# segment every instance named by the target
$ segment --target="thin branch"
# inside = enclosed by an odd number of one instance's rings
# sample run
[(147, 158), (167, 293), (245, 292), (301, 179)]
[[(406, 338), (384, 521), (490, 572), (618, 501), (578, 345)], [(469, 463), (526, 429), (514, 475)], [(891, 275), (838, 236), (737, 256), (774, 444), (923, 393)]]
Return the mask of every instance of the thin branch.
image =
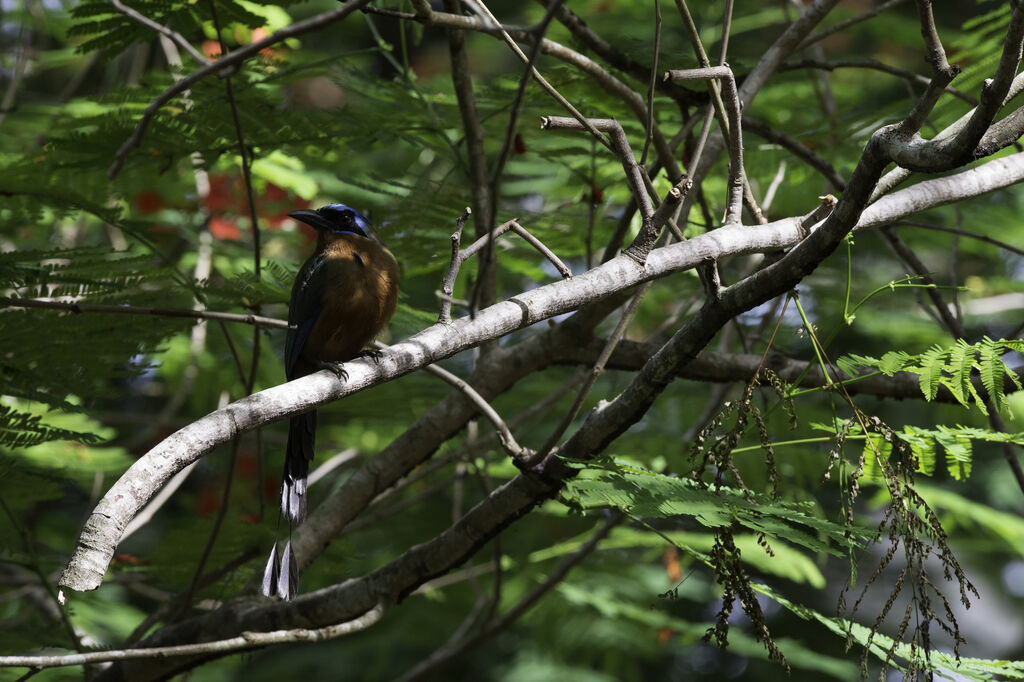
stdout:
[(528, 462), (533, 455), (533, 451), (518, 444), (510, 429), (494, 408), (466, 381), (437, 365), (429, 365), (421, 369), (426, 372), (434, 375), (448, 383), (465, 395), (493, 425), (502, 447), (516, 463)]
[(532, 246), (548, 260), (555, 268), (563, 279), (567, 279), (573, 276), (569, 267), (560, 259), (544, 244), (535, 236), (519, 224), (517, 220), (513, 220), (511, 224), (511, 230), (521, 237), (525, 241)]
[(122, 169), (130, 152), (139, 145), (152, 119), (163, 106), (196, 83), (213, 74), (229, 74), (233, 68), (270, 46), (289, 38), (304, 34), (345, 18), (354, 11), (368, 4), (371, 0), (350, 0), (342, 6), (295, 23), (280, 30), (261, 40), (239, 48), (230, 54), (195, 71), (175, 83), (165, 90), (146, 107), (129, 139), (125, 141), (115, 154), (115, 158), (107, 173), (109, 179), (114, 179)]
[[(581, 113), (548, 82), (535, 67), (530, 66), (530, 70), (535, 80), (578, 121), (600, 142), (606, 146), (610, 146), (608, 139), (587, 123), (586, 117)], [(503, 39), (512, 50), (525, 64), (529, 64), (529, 58), (518, 46), (507, 31), (502, 30), (500, 34)], [(499, 23), (487, 7), (481, 3), (473, 1), (467, 4), (479, 11), (481, 15), (495, 24)], [(431, 12), (431, 23), (440, 21), (439, 13)], [(542, 39), (542, 43), (550, 43), (546, 39)]]
[[(742, 110), (748, 108), (757, 95), (784, 60), (790, 56), (798, 45), (810, 32), (837, 5), (839, 0), (814, 0), (790, 26), (786, 28), (783, 32), (763, 54), (754, 68), (747, 74), (739, 88), (739, 99)], [(724, 136), (712, 136), (708, 141), (706, 151), (697, 163), (690, 163), (690, 174), (696, 187), (699, 188), (720, 153), (725, 142)], [(687, 213), (688, 207), (684, 205), (683, 214)]]
[(443, 279), (441, 293), (443, 294), (441, 308), (438, 319), (439, 323), (448, 323), (451, 319), (451, 305), (454, 301), (451, 297), (454, 292), (454, 284), (461, 264), (460, 255), (460, 243), (465, 224), (473, 212), (470, 207), (466, 207), (462, 215), (456, 219), (456, 231), (450, 236), (451, 248), (451, 253), (449, 266)]
[[(612, 148), (622, 165), (634, 199), (640, 208), (642, 221), (647, 225), (654, 213), (654, 207), (640, 168), (630, 146), (624, 131), (616, 119), (588, 119), (589, 125), (603, 133), (609, 133), (612, 144)], [(584, 126), (574, 119), (558, 116), (542, 116), (541, 127), (545, 130), (581, 130)]]
[(639, 287), (622, 313), (616, 327), (611, 333), (578, 393), (572, 405), (556, 428), (537, 452), (524, 463), (528, 468), (541, 464), (555, 449), (556, 445), (578, 415), (586, 398), (596, 381), (603, 372), (608, 360), (623, 337), (639, 306), (651, 286), (651, 282), (646, 282)]
[(958, 228), (953, 228), (937, 224), (918, 221), (905, 220), (895, 224), (898, 226), (905, 226), (914, 227), (937, 231), (947, 232), (952, 234), (986, 242), (1017, 255), (1024, 256), (1024, 249), (993, 238), (987, 235), (981, 234)]
[(728, 187), (728, 200), (725, 221), (726, 225), (741, 223), (745, 172), (743, 162), (742, 130), (739, 99), (735, 81), (732, 71), (727, 65), (697, 69), (683, 70), (669, 70), (665, 75), (665, 79), (675, 82), (686, 82), (696, 80), (719, 80), (722, 84), (722, 100), (728, 120), (728, 126), (724, 131), (728, 139), (730, 159)]
[(921, 33), (926, 47), (926, 59), (932, 66), (934, 72), (947, 74), (951, 78), (955, 76), (948, 61), (937, 30), (934, 19), (931, 0), (916, 0), (920, 24)]
[[(642, 268), (632, 258), (620, 256), (568, 280), (554, 282), (519, 294), (468, 317), (433, 326), (391, 347), (378, 363), (360, 359), (346, 364), (350, 379), (342, 384), (328, 371), (317, 372), (288, 383), (260, 391), (196, 421), (164, 440), (135, 462), (111, 488), (89, 516), (60, 584), (76, 590), (93, 589), (100, 584), (118, 543), (122, 529), (151, 495), (180, 469), (245, 430), (300, 413), (435, 362), (550, 317), (573, 311), (629, 287), (697, 266), (707, 258), (720, 259), (729, 255), (783, 249), (797, 245), (788, 255), (742, 282), (760, 282), (807, 252), (799, 247), (805, 242), (818, 243), (816, 236), (825, 226), (812, 230), (808, 238), (799, 218), (788, 218), (765, 225), (724, 227), (680, 243), (653, 250)], [(881, 199), (857, 216), (843, 215), (857, 228), (889, 224), (926, 209), (1007, 186), (1024, 179), (1024, 152), (996, 159), (965, 172), (924, 182)], [(355, 495), (351, 486), (343, 487), (352, 499), (339, 518), (320, 521), (312, 533), (331, 532), (366, 499), (372, 498), (378, 486), (391, 479), (375, 467), (374, 472), (351, 479), (369, 487)], [(304, 548), (296, 553), (304, 562), (325, 543), (300, 538)], [(754, 284), (735, 284), (723, 291), (723, 299), (743, 290), (749, 296), (758, 290)], [(517, 346), (515, 371), (524, 368), (525, 341)], [(395, 480), (416, 463), (402, 460), (393, 473)], [(813, 268), (817, 260), (800, 261), (802, 268)], [(843, 199), (854, 190), (852, 182)], [(800, 269), (788, 271), (798, 278)], [(844, 209), (842, 200), (836, 210)]]
[(76, 313), (87, 313), (143, 315), (186, 318), (202, 320), (217, 320), (247, 324), (268, 328), (287, 329), (287, 321), (247, 314), (235, 314), (212, 311), (100, 304), (79, 303), (41, 299), (24, 299), (5, 297), (0, 297), (0, 308), (31, 308), (60, 310)]
[[(510, 107), (509, 118), (502, 146), (497, 155), (490, 173), (491, 196), (499, 197), (499, 182), (517, 133), (519, 114), (525, 98), (527, 86), (530, 81), (536, 60), (539, 55), (543, 37), (556, 11), (562, 7), (564, 0), (553, 0), (544, 17), (537, 28), (533, 32), (536, 37), (532, 44), (526, 65)], [(491, 224), (496, 219), (492, 209)]]
[[(802, 59), (798, 61), (788, 62), (779, 67), (779, 72), (810, 68), (829, 71), (842, 68), (854, 68), (874, 70), (890, 74), (919, 85), (926, 85), (931, 81), (928, 77), (873, 59), (865, 58), (827, 61), (816, 59)], [(955, 88), (947, 86), (944, 91), (968, 103), (973, 107), (978, 105), (977, 99)]]
[(596, 549), (598, 545), (625, 517), (621, 512), (615, 511), (578, 550), (566, 557), (547, 577), (543, 582), (532, 590), (505, 614), (474, 635), (463, 638), (453, 638), (446, 644), (399, 678), (395, 682), (413, 682), (422, 678), (454, 658), (492, 636), (506, 629), (517, 619), (525, 613), (542, 597), (565, 578), (571, 570)]
[[(595, 32), (578, 16), (570, 9), (564, 6), (558, 10), (556, 17), (572, 34), (578, 41), (614, 68), (631, 76), (641, 82), (650, 83), (652, 72), (645, 66), (633, 60), (629, 56), (615, 48)], [(706, 96), (700, 92), (695, 92), (664, 81), (655, 80), (655, 85), (659, 91), (671, 98), (681, 106), (689, 106), (706, 103)], [(536, 0), (543, 5), (549, 5), (551, 0)]]
[(846, 186), (846, 180), (839, 174), (828, 160), (816, 154), (799, 140), (782, 131), (772, 128), (762, 121), (743, 115), (743, 121), (744, 129), (768, 141), (778, 145), (822, 174), (835, 191), (840, 191)]
[(462, 232), (462, 223), (469, 213), (468, 209), (457, 222), (457, 231), (451, 235), (451, 254), (449, 266), (443, 278), (441, 293), (442, 304), (438, 322), (447, 323), (451, 321), (450, 308), (455, 299), (452, 298), (455, 280), (463, 263), (506, 232), (513, 231), (547, 258), (564, 279), (572, 278), (572, 271), (550, 249), (518, 223), (515, 218), (496, 227), (487, 234), (480, 237), (472, 244), (464, 249), (458, 250)]
[(0, 667), (21, 667), (44, 668), (73, 666), (104, 662), (146, 659), (159, 659), (182, 656), (199, 656), (213, 654), (223, 654), (259, 648), (271, 645), (292, 642), (318, 642), (336, 638), (364, 630), (380, 621), (385, 611), (383, 603), (378, 605), (357, 618), (346, 622), (315, 629), (295, 629), (260, 632), (247, 631), (236, 637), (200, 643), (174, 646), (101, 651), (79, 654), (44, 656), (0, 656)]
[(125, 5), (119, 0), (109, 0), (112, 6), (119, 12), (131, 19), (153, 30), (169, 39), (186, 52), (200, 65), (209, 66), (212, 62), (201, 53), (187, 40), (179, 33), (154, 21), (130, 7)]
[(904, 3), (908, 0), (888, 0), (861, 14), (836, 24), (813, 34), (804, 40), (796, 50), (803, 51), (811, 45), (820, 41), (827, 37), (859, 23), (871, 19), (885, 11), (891, 8)]
[(785, 177), (786, 169), (786, 163), (784, 158), (779, 164), (778, 170), (770, 182), (768, 187), (765, 192), (762, 202), (762, 206), (765, 211), (769, 211), (778, 189), (781, 185)]
[[(731, 164), (726, 219), (726, 224), (735, 224), (740, 221), (741, 201), (745, 201), (756, 221), (762, 224), (767, 222), (753, 197), (742, 163), (742, 133), (738, 126), (739, 112), (742, 108), (736, 95), (735, 109), (738, 114), (734, 117), (727, 111), (727, 107), (732, 105), (723, 102), (721, 93), (715, 79), (708, 78), (708, 87), (711, 103), (725, 139), (729, 141)], [(701, 40), (699, 33), (685, 0), (676, 0), (676, 4), (700, 66), (704, 69), (712, 66)], [(721, 49), (718, 66), (726, 67), (725, 58), (727, 52), (733, 5), (731, 1), (726, 3)], [(702, 132), (702, 143), (706, 140), (709, 129), (705, 128)], [(738, 150), (740, 162), (738, 169), (734, 167)], [(732, 79), (731, 91), (736, 92), (735, 78)], [(723, 79), (723, 88), (730, 87)], [(672, 80), (666, 73), (665, 80)], [(734, 186), (735, 181), (739, 183), (738, 188)], [(691, 163), (691, 167), (695, 167), (697, 163)]]
[[(469, 187), (472, 201), (475, 232), (476, 236), (491, 235), (495, 206), (497, 196), (492, 194), (487, 172), (487, 158), (484, 146), (485, 135), (477, 108), (463, 29), (447, 28), (452, 81), (456, 96), (466, 144)], [(470, 300), (473, 309), (481, 305), (486, 306), (494, 302), (497, 295), (497, 265), (492, 238), (485, 243), (486, 249), (477, 263), (477, 275)], [(459, 8), (460, 0), (444, 0), (444, 6), (451, 13)], [(418, 13), (428, 10), (421, 2), (416, 8)]]
[[(402, 490), (425, 479), (453, 462), (467, 460), (477, 453), (486, 452), (497, 438), (497, 431), (489, 431), (483, 435), (472, 438), (458, 450), (440, 458), (436, 458), (418, 468), (412, 473), (391, 484), (370, 500), (366, 507), (372, 507), (396, 495)], [(577, 385), (582, 377), (579, 374), (548, 395), (508, 421), (509, 429), (514, 429), (544, 413), (551, 408)], [(468, 415), (464, 418), (468, 421), (476, 412)], [(349, 528), (354, 524), (350, 523), (344, 527)]]
[[(675, 201), (689, 189), (690, 183), (687, 176), (683, 175), (669, 193), (667, 201), (673, 202), (669, 208), (661, 202), (646, 170), (638, 165), (621, 125), (614, 119), (590, 119), (589, 123), (600, 130), (611, 134), (612, 148), (622, 164), (633, 198), (631, 205), (640, 208), (642, 226), (634, 242), (624, 253), (641, 263), (655, 242), (662, 226), (667, 225), (674, 236), (681, 241), (685, 238), (672, 219), (675, 209)], [(580, 130), (580, 123), (567, 117), (547, 116), (542, 118), (542, 128), (549, 130)], [(612, 253), (611, 245), (620, 242), (633, 212), (633, 208), (625, 212), (606, 252), (606, 256)], [(644, 249), (638, 248), (638, 244), (647, 245)]]
[(348, 448), (329, 458), (309, 473), (307, 486), (311, 487), (335, 469), (359, 457), (361, 452), (354, 448)]
[(647, 119), (645, 123), (646, 134), (639, 164), (646, 168), (649, 149), (653, 140), (655, 123), (654, 116), (654, 96), (657, 83), (658, 61), (660, 51), (662, 24), (662, 18), (660, 0), (655, 0), (654, 4), (655, 14), (655, 20), (653, 54), (647, 96)]

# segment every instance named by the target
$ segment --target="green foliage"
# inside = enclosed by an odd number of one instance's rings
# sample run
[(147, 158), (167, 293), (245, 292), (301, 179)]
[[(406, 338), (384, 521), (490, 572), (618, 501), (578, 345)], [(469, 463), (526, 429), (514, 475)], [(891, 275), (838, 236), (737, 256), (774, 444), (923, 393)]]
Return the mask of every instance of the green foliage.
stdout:
[(802, 619), (818, 621), (836, 636), (846, 638), (848, 643), (855, 643), (865, 648), (865, 652), (888, 665), (895, 664), (899, 670), (912, 676), (914, 670), (931, 672), (939, 679), (967, 679), (982, 682), (995, 682), (1008, 679), (1024, 679), (1024, 662), (963, 657), (933, 649), (926, 653), (919, 647), (900, 642), (861, 625), (841, 618), (826, 616), (815, 610), (789, 600), (767, 585), (759, 584), (754, 588)]
[[(840, 585), (855, 583), (865, 557), (880, 566), (868, 579), (887, 590), (894, 572), (931, 600), (913, 613), (930, 618), (947, 606), (922, 557), (937, 557), (964, 593), (968, 591), (953, 549), (987, 582), (984, 594), (1017, 606), (998, 570), (1024, 554), (1017, 491), (987, 444), (1021, 446), (1024, 435), (985, 428), (986, 398), (1000, 411), (1018, 400), (1016, 309), (997, 316), (975, 312), (971, 303), (1020, 291), (1020, 255), (966, 234), (974, 232), (1024, 244), (1023, 193), (1014, 188), (920, 216), (921, 223), (957, 227), (958, 234), (894, 225), (938, 282), (927, 287), (961, 306), (968, 342), (956, 342), (914, 303), (924, 289), (870, 232), (849, 242), (850, 263), (830, 258), (799, 286), (806, 322), (767, 307), (738, 317), (715, 341), (721, 353), (823, 361), (806, 336), (836, 319), (835, 352), (844, 371), (914, 372), (926, 401), (794, 392), (766, 371), (762, 388), (683, 380), (669, 384), (646, 416), (611, 446), (617, 457), (585, 464), (561, 495), (513, 524), (465, 565), (410, 596), (365, 634), (309, 647), (301, 657), (276, 647), (191, 670), (194, 679), (321, 678), (356, 669), (367, 679), (395, 679), (435, 652), (453, 632), (478, 631), (524, 598), (585, 544), (597, 509), (621, 509), (630, 517), (516, 622), (438, 674), (480, 680), (857, 679), (860, 673), (847, 641), (869, 652), (871, 672), (926, 663), (912, 631), (871, 623), (882, 604), (829, 618)], [(85, 0), (66, 9), (47, 4), (5, 12), (12, 47), (0, 60), (12, 102), (0, 114), (0, 288), (7, 299), (247, 313), (284, 319), (293, 275), (312, 247), (308, 235), (283, 217), (290, 210), (341, 200), (365, 212), (402, 264), (402, 298), (386, 340), (404, 338), (437, 320), (437, 290), (458, 216), (473, 200), (462, 115), (447, 64), (446, 32), (369, 11), (277, 45), (231, 72), (203, 79), (159, 108), (115, 178), (106, 173), (152, 101), (197, 64), (184, 51), (177, 69), (154, 32), (102, 0)], [(51, 584), (96, 499), (142, 452), (222, 404), (282, 381), (281, 330), (149, 315), (2, 306), (0, 313), (0, 517), (3, 653), (78, 646), (53, 607)], [(193, 600), (202, 609), (244, 591), (272, 539), (284, 423), (242, 438), (232, 471), (226, 451), (211, 452), (153, 518), (122, 544), (103, 589), (72, 601), (66, 617), (91, 644), (116, 647), (153, 613), (155, 629), (179, 619), (174, 600), (190, 587), (215, 525), (222, 524), (204, 572), (220, 577)], [(539, 117), (564, 112), (532, 81), (517, 114), (514, 148), (496, 182), (495, 220), (516, 218), (579, 273), (598, 262), (631, 198), (618, 157), (582, 134), (540, 130)], [(500, 451), (489, 449), (483, 421), (459, 431), (359, 518), (303, 576), (303, 592), (370, 572), (449, 527), (469, 506), (520, 472)], [(743, 112), (785, 132), (848, 178), (872, 130), (906, 115), (921, 89), (893, 75), (848, 68), (819, 72), (787, 65)], [(443, 397), (448, 387), (417, 373), (322, 409), (318, 449), (359, 451), (310, 490), (314, 506)], [(197, 46), (222, 39), (229, 50), (335, 4), (237, 0), (127, 0), (127, 5)], [(949, 56), (965, 68), (952, 85), (975, 97), (997, 61), (1009, 8), (952, 3), (937, 16)], [(475, 99), (491, 174), (524, 68), (499, 39), (467, 35)], [(746, 132), (745, 171), (756, 201), (775, 189), (769, 218), (802, 215), (830, 186), (784, 147)], [(909, 2), (807, 49), (827, 60), (870, 57), (922, 74), (920, 25)], [(544, 402), (573, 383), (572, 368), (552, 366), (522, 379), (493, 402), (523, 443), (544, 443), (573, 398)], [(575, 0), (570, 8), (636, 64), (654, 62), (652, 4), (644, 0)], [(638, 157), (645, 140), (645, 121), (591, 76), (542, 49), (535, 66), (586, 115), (619, 119)], [(661, 344), (679, 329), (702, 297), (700, 280), (689, 272), (652, 283), (626, 337)], [(793, 16), (787, 9), (746, 0), (736, 3), (727, 60), (742, 80)], [(498, 297), (503, 299), (556, 278), (533, 248), (509, 234), (497, 241)], [(947, 655), (960, 633), (941, 612), (931, 663), (970, 679), (1020, 678), (1019, 663)], [(713, 229), (725, 206), (725, 157), (702, 185), (682, 230), (689, 236)], [(653, 117), (670, 138), (680, 132), (677, 159), (688, 165), (702, 124), (683, 130), (683, 117), (704, 110), (657, 93)], [(672, 4), (664, 2), (659, 69), (697, 66)], [(644, 98), (649, 81), (607, 63), (555, 20), (547, 36), (599, 63)], [(690, 2), (705, 48), (718, 52), (722, 3)], [(531, 27), (544, 16), (543, 3), (488, 2), (504, 22)], [(611, 368), (599, 378), (584, 409), (621, 391), (633, 374)], [(941, 127), (968, 110), (963, 100), (943, 97), (930, 121)], [(740, 257), (718, 263), (726, 283), (746, 275), (750, 262)], [(468, 297), (479, 273), (467, 262), (456, 284), (456, 298)], [(470, 376), (475, 360), (469, 352), (444, 362), (461, 376)], [(828, 25), (859, 15), (862, 3), (841, 3)], [(410, 13), (408, 0), (392, 0), (372, 6)], [(531, 328), (498, 341), (506, 349), (537, 330)], [(730, 645), (725, 653), (702, 643), (710, 633)], [(969, 412), (934, 401), (947, 390)], [(857, 497), (868, 481), (882, 507)], [(669, 183), (660, 171), (650, 179), (662, 197)], [(241, 147), (250, 161), (251, 187), (243, 180)], [(55, 679), (82, 677), (78, 669), (48, 673)], [(806, 437), (816, 424), (829, 424), (823, 437)], [(216, 517), (232, 480), (224, 520)]]
[(0, 445), (10, 447), (27, 447), (51, 440), (75, 440), (85, 443), (96, 443), (100, 440), (95, 433), (72, 431), (41, 423), (41, 416), (18, 411), (6, 405), (0, 405)]
[(718, 528), (736, 524), (762, 536), (793, 543), (811, 551), (839, 555), (857, 548), (869, 533), (864, 529), (829, 522), (815, 513), (812, 504), (774, 500), (770, 495), (754, 495), (726, 488), (707, 489), (690, 480), (660, 474), (620, 460), (615, 460), (601, 467), (590, 465), (580, 471), (577, 477), (567, 483), (563, 499), (568, 505), (582, 509), (611, 506), (638, 517), (653, 518), (689, 517), (705, 527)]
[(1024, 433), (1005, 433), (975, 427), (938, 425), (934, 430), (906, 424), (901, 431), (885, 429), (864, 435), (859, 423), (849, 421), (837, 429), (819, 423), (812, 426), (836, 434), (843, 433), (844, 440), (864, 439), (862, 459), (865, 463), (864, 475), (870, 480), (880, 481), (893, 449), (893, 437), (908, 446), (918, 472), (929, 476), (934, 474), (937, 458), (937, 445), (941, 446), (945, 455), (946, 470), (954, 480), (963, 480), (970, 476), (974, 454), (972, 441), (1009, 444), (1024, 446)]
[(887, 352), (881, 359), (853, 354), (839, 358), (835, 363), (851, 377), (858, 377), (858, 369), (873, 368), (890, 377), (900, 370), (918, 374), (922, 393), (928, 401), (934, 400), (940, 386), (946, 387), (961, 405), (969, 408), (973, 402), (984, 414), (988, 414), (984, 399), (973, 384), (972, 377), (976, 371), (997, 412), (1003, 408), (1006, 396), (1004, 379), (1009, 379), (1018, 390), (1024, 389), (1016, 372), (1004, 364), (1002, 357), (1009, 352), (1024, 353), (1024, 340), (995, 340), (985, 337), (983, 341), (971, 345), (959, 338), (952, 346), (935, 345), (920, 356), (896, 350)]

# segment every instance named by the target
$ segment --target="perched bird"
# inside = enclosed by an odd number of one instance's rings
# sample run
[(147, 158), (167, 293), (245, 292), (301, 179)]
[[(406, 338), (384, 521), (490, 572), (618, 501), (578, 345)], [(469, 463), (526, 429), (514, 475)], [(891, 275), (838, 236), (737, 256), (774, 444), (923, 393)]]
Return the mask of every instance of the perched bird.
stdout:
[[(397, 262), (389, 250), (370, 237), (372, 230), (366, 216), (343, 204), (328, 204), (316, 210), (297, 210), (287, 215), (316, 228), (318, 237), (315, 252), (301, 267), (292, 288), (284, 359), (286, 376), (289, 381), (322, 369), (329, 369), (342, 377), (347, 375), (338, 364), (359, 356), (362, 350), (387, 324), (396, 307), (399, 275)], [(281, 490), (281, 512), (291, 526), (302, 524), (306, 513), (306, 488), (309, 465), (314, 455), (316, 411), (312, 410), (290, 419)], [(297, 570), (289, 539), (280, 557), (276, 542), (266, 567), (262, 587), (263, 594), (289, 600), (296, 592)]]

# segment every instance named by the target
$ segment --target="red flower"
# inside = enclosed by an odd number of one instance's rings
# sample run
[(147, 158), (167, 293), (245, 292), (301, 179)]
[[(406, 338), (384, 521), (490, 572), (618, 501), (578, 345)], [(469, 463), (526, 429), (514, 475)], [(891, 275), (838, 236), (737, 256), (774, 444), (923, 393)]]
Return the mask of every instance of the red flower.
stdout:
[(152, 190), (144, 190), (135, 195), (132, 201), (133, 205), (138, 212), (145, 214), (150, 214), (155, 213), (162, 209), (164, 205), (162, 198), (158, 193)]
[(215, 238), (225, 240), (239, 240), (241, 237), (241, 231), (236, 224), (216, 215), (211, 220), (209, 226), (210, 232)]

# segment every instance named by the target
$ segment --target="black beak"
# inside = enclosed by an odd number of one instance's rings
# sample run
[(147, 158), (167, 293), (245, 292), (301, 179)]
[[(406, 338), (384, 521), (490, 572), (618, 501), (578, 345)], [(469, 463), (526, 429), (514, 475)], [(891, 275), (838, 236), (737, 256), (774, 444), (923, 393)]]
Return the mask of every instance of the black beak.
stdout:
[(290, 212), (286, 215), (317, 229), (332, 230), (336, 228), (330, 222), (314, 210), (303, 209)]

